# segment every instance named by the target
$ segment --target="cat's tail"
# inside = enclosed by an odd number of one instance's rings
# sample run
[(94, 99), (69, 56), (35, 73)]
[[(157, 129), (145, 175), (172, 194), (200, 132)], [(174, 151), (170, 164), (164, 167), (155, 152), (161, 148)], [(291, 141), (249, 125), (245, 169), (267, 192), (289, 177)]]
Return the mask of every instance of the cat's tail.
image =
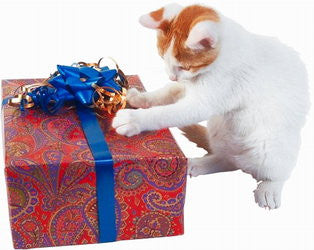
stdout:
[(183, 135), (192, 142), (193, 142), (199, 147), (204, 149), (209, 153), (211, 153), (208, 130), (206, 127), (198, 124), (193, 124), (195, 125), (192, 125), (180, 128), (179, 129), (184, 132)]

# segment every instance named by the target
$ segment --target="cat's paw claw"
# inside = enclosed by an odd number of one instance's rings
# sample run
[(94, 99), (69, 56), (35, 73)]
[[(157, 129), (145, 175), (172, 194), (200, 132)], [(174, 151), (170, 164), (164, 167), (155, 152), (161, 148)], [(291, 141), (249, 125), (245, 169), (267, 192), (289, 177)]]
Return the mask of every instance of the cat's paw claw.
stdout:
[(129, 89), (127, 93), (127, 101), (132, 107), (139, 108), (148, 108), (151, 106), (148, 101), (146, 96), (142, 93), (137, 90), (136, 88), (131, 88), (133, 89)]
[(281, 197), (282, 183), (270, 182), (271, 181), (266, 181), (260, 183), (257, 188), (254, 192), (255, 201), (259, 206), (263, 208), (274, 209), (279, 208), (281, 204)]
[(139, 121), (138, 121), (136, 116), (135, 115), (136, 110), (126, 109), (122, 110), (119, 110), (114, 118), (112, 123), (112, 127), (116, 129), (117, 134), (128, 136), (128, 137), (136, 135), (140, 133), (141, 131), (139, 125)]

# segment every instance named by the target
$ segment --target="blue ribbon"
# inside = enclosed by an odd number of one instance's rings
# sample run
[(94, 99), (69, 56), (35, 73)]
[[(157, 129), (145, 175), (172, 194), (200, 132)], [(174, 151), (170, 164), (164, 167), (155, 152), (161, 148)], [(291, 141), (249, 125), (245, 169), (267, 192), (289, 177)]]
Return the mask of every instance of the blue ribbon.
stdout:
[[(48, 82), (54, 87), (46, 86), (41, 86), (28, 93), (35, 105), (39, 107), (44, 111), (50, 114), (54, 114), (62, 107), (69, 102), (75, 105), (80, 122), (89, 146), (95, 161), (96, 177), (96, 189), (98, 212), (99, 238), (99, 243), (115, 241), (117, 236), (115, 208), (114, 178), (113, 159), (103, 133), (98, 122), (95, 112), (89, 106), (93, 105), (93, 99), (97, 100), (98, 96), (95, 92), (94, 84), (100, 87), (110, 87), (106, 90), (114, 92), (114, 90), (121, 91), (122, 87), (115, 82), (115, 77), (120, 76), (117, 70), (112, 70), (107, 67), (103, 67), (96, 70), (95, 68), (86, 66), (78, 67), (63, 66), (57, 65), (59, 75), (54, 76)], [(20, 104), (20, 109), (24, 110), (24, 98)], [(3, 99), (3, 104), (6, 104), (10, 98)]]
[(76, 109), (88, 143), (95, 161), (96, 175), (96, 182), (98, 214), (99, 238), (99, 242), (110, 242), (116, 240), (116, 222), (115, 209), (114, 186), (113, 160), (103, 133), (100, 127), (94, 111), (86, 107), (79, 103), (77, 103)]

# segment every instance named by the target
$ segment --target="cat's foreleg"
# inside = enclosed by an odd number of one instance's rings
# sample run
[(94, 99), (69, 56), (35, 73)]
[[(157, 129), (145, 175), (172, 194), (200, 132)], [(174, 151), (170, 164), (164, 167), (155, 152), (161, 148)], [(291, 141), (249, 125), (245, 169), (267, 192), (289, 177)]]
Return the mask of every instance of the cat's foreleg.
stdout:
[(199, 158), (193, 158), (188, 160), (188, 174), (192, 177), (196, 177), (200, 175), (213, 174), (213, 173), (224, 172), (233, 171), (238, 170), (235, 166), (222, 157), (220, 157), (216, 155), (206, 155), (206, 156)]
[(200, 103), (198, 98), (185, 96), (177, 102), (169, 105), (161, 106), (157, 106), (147, 109), (135, 109), (137, 110), (128, 109), (120, 110), (114, 119), (112, 125), (120, 135), (132, 136), (138, 134), (143, 131), (154, 130), (171, 127), (182, 127), (197, 123), (201, 121), (208, 120), (213, 114), (213, 110), (210, 106)]
[(176, 83), (172, 83), (167, 85), (163, 88), (150, 92), (141, 92), (139, 91), (135, 88), (130, 89), (127, 94), (127, 100), (129, 104), (133, 107), (138, 108), (148, 108), (154, 106), (165, 105), (174, 103), (184, 95), (184, 85), (182, 84)]

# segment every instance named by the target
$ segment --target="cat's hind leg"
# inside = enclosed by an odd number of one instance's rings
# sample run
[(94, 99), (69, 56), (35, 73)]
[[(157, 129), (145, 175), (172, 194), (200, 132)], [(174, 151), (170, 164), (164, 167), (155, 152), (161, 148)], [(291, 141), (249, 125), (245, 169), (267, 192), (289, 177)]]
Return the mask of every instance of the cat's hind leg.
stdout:
[(254, 191), (255, 201), (260, 207), (265, 208), (273, 209), (278, 208), (281, 204), (281, 193), (283, 186), (284, 182), (282, 181), (263, 181), (258, 184), (258, 188)]
[(281, 202), (281, 193), (286, 180), (290, 177), (291, 171), (295, 167), (301, 140), (299, 135), (296, 130), (295, 132), (288, 130), (290, 131), (284, 131), (282, 139), (278, 134), (272, 140), (265, 140), (261, 147), (256, 147), (253, 151), (255, 156), (257, 151), (259, 154), (259, 159), (256, 160), (257, 164), (253, 162), (249, 162), (247, 157), (241, 161), (249, 163), (252, 166), (257, 165), (248, 169), (248, 171), (258, 182), (257, 188), (254, 192), (255, 202), (261, 207), (272, 209), (280, 208)]
[(188, 175), (190, 175), (190, 177), (195, 177), (201, 175), (211, 174), (221, 172), (233, 171), (238, 170), (235, 166), (223, 158), (216, 155), (206, 155), (206, 156), (199, 158), (193, 158), (188, 160)]

